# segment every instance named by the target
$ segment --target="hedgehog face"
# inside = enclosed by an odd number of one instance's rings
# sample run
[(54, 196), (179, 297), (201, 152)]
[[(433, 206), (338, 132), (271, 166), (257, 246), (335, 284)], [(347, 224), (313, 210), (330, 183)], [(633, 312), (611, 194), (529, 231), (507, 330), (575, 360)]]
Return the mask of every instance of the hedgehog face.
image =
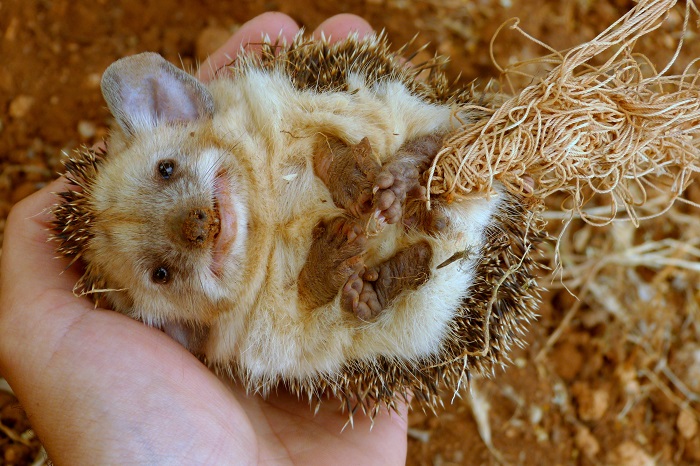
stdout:
[(84, 190), (62, 194), (66, 203), (55, 210), (57, 237), (62, 243), (58, 252), (86, 259), (86, 272), (76, 287), (86, 293), (95, 293), (96, 302), (103, 293), (112, 308), (153, 325), (161, 326), (171, 322), (204, 324), (213, 317), (227, 297), (225, 283), (235, 282), (243, 261), (247, 219), (247, 190), (237, 168), (232, 165), (231, 148), (221, 146), (211, 134), (214, 105), (212, 97), (203, 85), (156, 54), (143, 54), (117, 61), (106, 70), (102, 82), (103, 94), (118, 125), (111, 137), (106, 155), (85, 150), (67, 164), (69, 178)]
[[(126, 149), (109, 153), (110, 162), (101, 167), (89, 192), (93, 219), (92, 238), (84, 254), (87, 261), (104, 282), (107, 299), (115, 309), (156, 326), (171, 320), (202, 322), (211, 318), (221, 300), (227, 298), (224, 283), (236, 279), (229, 276), (241, 261), (246, 237), (245, 189), (240, 189), (240, 179), (220, 162), (230, 157), (222, 148), (202, 146), (201, 130), (183, 131), (183, 127), (165, 126), (150, 134), (138, 133)], [(113, 257), (123, 258), (116, 265)]]

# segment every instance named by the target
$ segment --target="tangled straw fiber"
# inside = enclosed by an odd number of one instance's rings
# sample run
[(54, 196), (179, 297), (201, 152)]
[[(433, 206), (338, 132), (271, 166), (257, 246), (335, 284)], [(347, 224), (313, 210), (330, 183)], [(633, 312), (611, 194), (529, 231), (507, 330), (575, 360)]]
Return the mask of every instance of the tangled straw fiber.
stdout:
[[(691, 63), (681, 75), (665, 76), (682, 47), (682, 38), (672, 61), (658, 73), (644, 56), (633, 53), (636, 40), (659, 27), (676, 2), (672, 0), (641, 0), (631, 11), (591, 41), (564, 52), (558, 52), (502, 70), (504, 79), (523, 73), (523, 67), (533, 63), (554, 66), (544, 78), (532, 78), (533, 83), (513, 97), (497, 96), (500, 103), (489, 108), (472, 107), (487, 114), (481, 121), (465, 126), (453, 135), (435, 159), (427, 178), (432, 196), (442, 196), (450, 200), (474, 193), (489, 193), (495, 180), (504, 184), (507, 189), (539, 200), (557, 192), (566, 194), (565, 207), (591, 224), (604, 225), (617, 218), (621, 207), (636, 225), (639, 218), (634, 208), (643, 205), (654, 192), (669, 194), (668, 206), (678, 199), (700, 166), (700, 76)], [(609, 197), (609, 215), (588, 215), (583, 208), (590, 200), (602, 196)], [(699, 13), (692, 0), (687, 1), (683, 30), (685, 34), (691, 12)], [(601, 66), (594, 66), (593, 61), (606, 52), (611, 56)], [(525, 35), (516, 22), (511, 27)]]

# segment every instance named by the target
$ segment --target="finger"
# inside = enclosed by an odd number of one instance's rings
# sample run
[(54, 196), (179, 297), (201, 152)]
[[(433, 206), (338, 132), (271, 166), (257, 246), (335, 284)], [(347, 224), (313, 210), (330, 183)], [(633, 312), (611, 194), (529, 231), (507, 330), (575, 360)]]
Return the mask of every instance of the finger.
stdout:
[(259, 50), (261, 46), (257, 45), (262, 41), (263, 35), (267, 35), (274, 41), (277, 37), (290, 43), (299, 30), (297, 23), (291, 18), (283, 13), (269, 12), (260, 15), (247, 22), (222, 46), (215, 52), (201, 65), (197, 75), (198, 79), (207, 82), (213, 78), (218, 70), (234, 61), (242, 47), (248, 50)]
[(356, 32), (360, 38), (370, 35), (375, 32), (370, 24), (365, 20), (358, 16), (350, 14), (339, 14), (328, 19), (319, 25), (312, 35), (313, 39), (318, 39), (323, 35), (327, 38), (329, 38), (331, 43), (347, 38), (351, 34)]
[[(57, 242), (49, 241), (52, 218), (51, 207), (60, 200), (55, 193), (68, 190), (69, 186), (66, 178), (60, 178), (15, 205), (8, 217), (5, 232), (4, 249), (0, 266), (0, 275), (5, 293), (16, 289), (21, 293), (28, 293), (33, 289), (57, 288), (71, 290), (77, 277), (71, 272), (63, 273), (68, 261), (55, 259)], [(17, 282), (9, 287), (7, 281)]]

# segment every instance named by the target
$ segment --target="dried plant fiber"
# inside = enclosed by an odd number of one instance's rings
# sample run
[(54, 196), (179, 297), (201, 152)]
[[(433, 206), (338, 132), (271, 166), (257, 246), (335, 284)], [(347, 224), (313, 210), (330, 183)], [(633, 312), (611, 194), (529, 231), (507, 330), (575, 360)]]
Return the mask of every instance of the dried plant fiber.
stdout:
[[(509, 190), (535, 199), (542, 199), (556, 192), (563, 192), (567, 198), (563, 207), (592, 224), (604, 225), (616, 218), (627, 218), (636, 223), (640, 219), (635, 209), (642, 205), (656, 192), (669, 194), (666, 209), (680, 196), (700, 167), (700, 87), (698, 71), (692, 71), (695, 61), (680, 75), (666, 76), (682, 45), (682, 37), (672, 61), (663, 69), (657, 72), (645, 57), (634, 53), (635, 44), (640, 37), (657, 29), (676, 2), (672, 0), (642, 0), (628, 13), (591, 41), (564, 52), (551, 51), (549, 55), (503, 69), (502, 81), (508, 82), (509, 77), (524, 74), (523, 68), (533, 63), (544, 64), (554, 67), (543, 78), (532, 77), (532, 84), (511, 97), (496, 94), (498, 104), (476, 108), (487, 113), (486, 117), (457, 131), (445, 145), (434, 161), (427, 178), (432, 196), (446, 196), (448, 200), (475, 193), (488, 193), (497, 179)], [(601, 197), (608, 197), (609, 213), (604, 215), (588, 215), (583, 208), (592, 200)], [(683, 30), (684, 34), (692, 11), (698, 13), (694, 3), (688, 0)], [(592, 64), (605, 53), (611, 56), (601, 65)], [(517, 20), (510, 26), (537, 43), (518, 27)]]

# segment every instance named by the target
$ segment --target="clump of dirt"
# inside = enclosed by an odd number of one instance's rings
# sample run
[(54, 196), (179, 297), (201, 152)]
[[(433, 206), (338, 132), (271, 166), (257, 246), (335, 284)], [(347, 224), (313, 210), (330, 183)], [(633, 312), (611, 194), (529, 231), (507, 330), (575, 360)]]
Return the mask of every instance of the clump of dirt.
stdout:
[[(550, 249), (541, 260), (551, 263), (556, 251), (565, 267), (540, 280), (550, 291), (543, 298), (539, 320), (531, 328), (526, 349), (514, 352), (512, 365), (491, 379), (473, 381), (470, 392), (450, 403), (437, 416), (416, 411), (409, 415), (409, 464), (621, 464), (699, 464), (700, 344), (698, 266), (700, 226), (696, 207), (676, 204), (665, 216), (644, 222), (637, 230), (628, 221), (595, 228), (575, 218), (564, 232), (558, 250)], [(149, 50), (191, 69), (229, 36), (241, 23), (264, 11), (277, 10), (288, 13), (309, 30), (334, 13), (349, 12), (364, 16), (376, 29), (384, 29), (397, 47), (419, 33), (416, 43), (431, 42), (416, 62), (438, 53), (452, 57), (447, 72), (455, 79), (482, 85), (499, 74), (489, 53), (489, 44), (498, 27), (511, 16), (521, 17), (520, 28), (555, 49), (562, 50), (588, 41), (635, 5), (632, 0), (580, 0), (572, 3), (555, 0), (343, 0), (339, 2), (254, 0), (243, 2), (192, 1), (125, 1), (12, 0), (0, 2), (0, 153), (0, 244), (7, 214), (12, 205), (57, 177), (63, 153), (102, 140), (108, 132), (109, 115), (98, 88), (102, 71), (118, 57)], [(0, 462), (29, 465), (39, 454), (39, 445), (13, 397), (0, 390)], [(683, 5), (675, 7), (653, 41), (643, 37), (637, 45), (660, 70), (673, 56), (683, 20)], [(549, 50), (505, 28), (493, 43), (493, 58), (502, 65), (547, 54)], [(678, 74), (694, 57), (700, 57), (700, 41), (688, 40), (672, 71)], [(559, 199), (551, 197), (546, 215), (553, 235), (568, 218), (560, 212)], [(700, 204), (700, 188), (693, 183), (683, 195)], [(591, 212), (608, 212), (609, 205), (590, 205)], [(511, 83), (516, 90), (525, 86), (529, 78)], [(534, 66), (527, 74), (535, 75), (548, 71)], [(692, 24), (686, 40), (698, 34)]]
[(41, 448), (39, 441), (34, 434), (27, 417), (17, 400), (11, 393), (0, 388), (0, 463), (9, 466), (31, 464), (38, 455)]

